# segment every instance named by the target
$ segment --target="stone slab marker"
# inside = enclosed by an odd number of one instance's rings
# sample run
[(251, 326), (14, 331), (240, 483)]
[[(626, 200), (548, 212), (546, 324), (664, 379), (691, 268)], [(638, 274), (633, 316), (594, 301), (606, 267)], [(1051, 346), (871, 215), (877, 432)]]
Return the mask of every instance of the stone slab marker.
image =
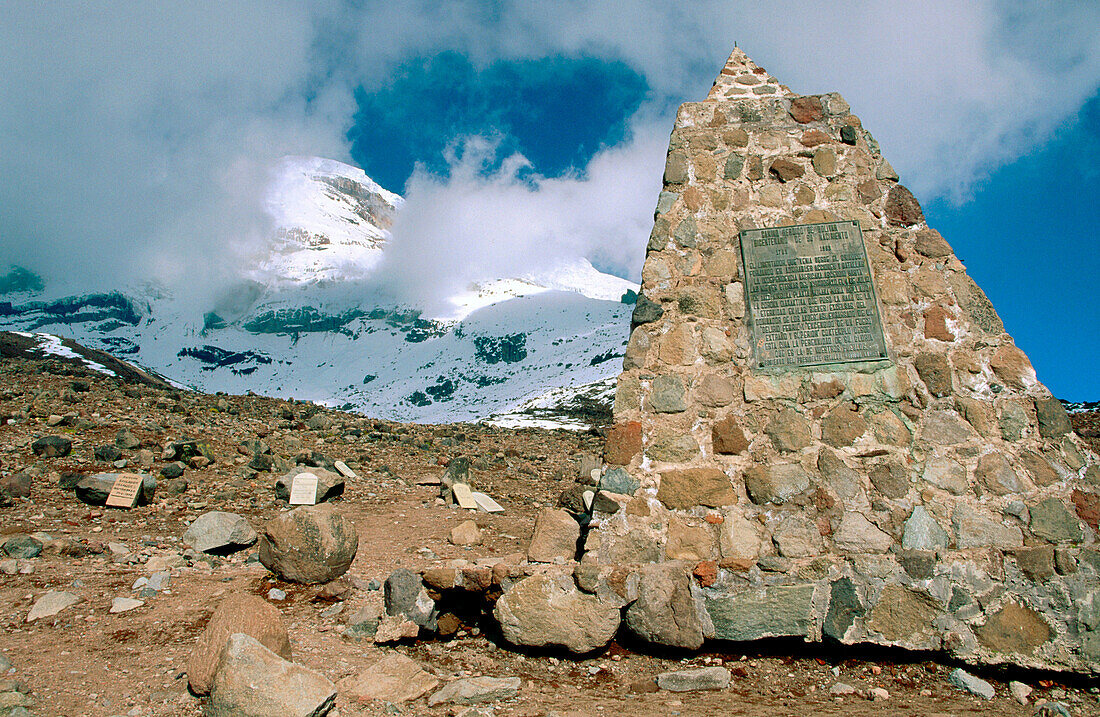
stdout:
[(743, 640), (782, 635), (948, 652), (966, 661), (1100, 672), (1100, 551), (1097, 544), (1100, 486), (1098, 460), (1073, 433), (1062, 406), (1047, 390), (944, 238), (926, 224), (920, 206), (839, 94), (798, 96), (735, 49), (704, 102), (684, 104), (677, 113), (651, 235), (605, 457), (641, 483), (632, 500), (615, 513), (599, 514), (585, 544), (584, 562), (603, 564), (645, 563), (696, 556), (694, 597), (707, 618), (705, 637)]

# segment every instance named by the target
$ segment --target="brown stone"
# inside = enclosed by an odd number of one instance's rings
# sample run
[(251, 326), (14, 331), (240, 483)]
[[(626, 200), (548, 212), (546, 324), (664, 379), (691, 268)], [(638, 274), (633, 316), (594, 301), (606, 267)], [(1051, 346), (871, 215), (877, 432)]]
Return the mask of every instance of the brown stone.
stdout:
[(987, 438), (996, 435), (998, 429), (994, 420), (994, 412), (993, 407), (988, 401), (967, 397), (957, 397), (956, 404), (958, 411), (979, 434)]
[(398, 704), (419, 698), (439, 685), (439, 680), (427, 672), (415, 661), (400, 653), (390, 653), (363, 671), (347, 678), (339, 683), (339, 691), (342, 696), (350, 700), (361, 703), (369, 703), (375, 700)]
[(1014, 551), (1018, 567), (1030, 579), (1034, 581), (1042, 581), (1052, 576), (1055, 572), (1054, 553), (1054, 548), (1050, 546), (1021, 548)]
[(917, 232), (914, 236), (914, 247), (917, 252), (926, 257), (935, 259), (949, 257), (952, 252), (950, 245), (944, 239), (940, 233), (928, 227)]
[(834, 447), (843, 447), (852, 445), (856, 440), (866, 432), (868, 426), (859, 413), (855, 404), (846, 403), (832, 410), (823, 420), (821, 424), (823, 441)]
[(577, 550), (577, 542), (580, 536), (580, 527), (576, 520), (564, 509), (543, 508), (537, 515), (532, 537), (527, 550), (527, 558), (533, 562), (543, 562), (568, 561), (575, 558)]
[(748, 133), (743, 129), (739, 128), (735, 128), (723, 132), (722, 137), (723, 141), (728, 145), (732, 147), (741, 148), (746, 147), (748, 143), (749, 137)]
[(939, 353), (923, 352), (916, 355), (914, 365), (920, 377), (932, 395), (937, 397), (948, 396), (953, 391), (952, 372), (951, 367), (946, 356)]
[(811, 486), (810, 475), (797, 463), (772, 463), (765, 465), (755, 465), (743, 474), (746, 490), (752, 502), (762, 506), (767, 503), (782, 504), (808, 491)]
[(1016, 653), (1028, 655), (1033, 653), (1039, 646), (1050, 640), (1053, 635), (1051, 628), (1040, 615), (1026, 607), (1010, 602), (987, 619), (986, 623), (975, 630), (979, 642), (990, 650), (1001, 653)]
[(761, 156), (749, 156), (747, 163), (746, 176), (749, 180), (758, 181), (763, 178), (763, 168)]
[(1071, 495), (1071, 500), (1075, 506), (1076, 512), (1079, 518), (1095, 529), (1098, 529), (1098, 521), (1100, 521), (1100, 496), (1088, 493), (1075, 489)]
[(815, 399), (829, 399), (840, 395), (845, 389), (845, 385), (833, 376), (828, 379), (814, 383), (811, 392), (811, 397)]
[(796, 411), (790, 408), (785, 408), (774, 415), (767, 425), (765, 431), (771, 439), (776, 449), (782, 452), (792, 452), (800, 450), (809, 445), (812, 439), (810, 431), (810, 424)]
[(816, 129), (812, 129), (804, 132), (799, 141), (805, 146), (811, 148), (826, 143), (831, 142), (831, 138), (823, 131)]
[(1021, 478), (1017, 472), (1000, 452), (992, 452), (982, 456), (979, 460), (975, 472), (975, 476), (982, 485), (993, 494), (1000, 495), (1023, 492), (1032, 487), (1027, 481)]
[(731, 379), (715, 374), (707, 374), (700, 382), (696, 390), (696, 398), (701, 405), (712, 407), (722, 407), (730, 404), (737, 397), (737, 386)]
[(670, 560), (684, 560), (693, 562), (716, 558), (718, 553), (718, 541), (714, 529), (705, 520), (688, 516), (673, 515), (670, 519), (668, 529), (668, 539), (665, 546), (665, 559)]
[(924, 217), (920, 205), (910, 191), (902, 185), (895, 185), (888, 193), (884, 208), (888, 219), (891, 223), (902, 226), (911, 226), (924, 221)]
[(942, 306), (934, 305), (924, 312), (924, 330), (926, 338), (947, 342), (951, 342), (955, 341), (956, 337), (947, 324), (947, 320), (954, 317), (945, 309)]
[(804, 124), (822, 119), (824, 115), (824, 110), (820, 98), (813, 96), (808, 96), (804, 97), (798, 97), (791, 100), (790, 114), (793, 119), (800, 124)]
[(812, 165), (815, 171), (819, 176), (826, 177), (830, 177), (836, 174), (836, 154), (831, 148), (825, 147), (819, 147), (815, 152), (812, 161)]
[(749, 442), (741, 426), (733, 416), (728, 416), (712, 425), (712, 450), (718, 454), (740, 454), (749, 448)]
[(869, 473), (870, 480), (877, 490), (885, 496), (894, 499), (904, 498), (908, 492), (910, 483), (908, 470), (902, 465), (896, 461), (889, 461), (873, 465)]
[(1026, 450), (1019, 454), (1020, 463), (1023, 465), (1037, 485), (1044, 487), (1052, 485), (1061, 479), (1059, 474), (1046, 458), (1034, 451)]
[(686, 155), (676, 152), (668, 154), (664, 175), (664, 182), (667, 184), (681, 184), (688, 181), (688, 161)]
[(938, 612), (934, 604), (925, 596), (897, 585), (888, 585), (883, 590), (879, 600), (871, 611), (868, 622), (868, 629), (881, 633), (886, 640), (892, 642), (904, 641), (909, 642), (920, 642), (934, 633), (933, 622)]
[(996, 376), (1013, 388), (1020, 389), (1026, 389), (1028, 384), (1035, 381), (1035, 372), (1024, 352), (1012, 344), (1004, 344), (998, 348), (990, 360), (990, 366)]
[(646, 454), (654, 460), (666, 462), (686, 462), (699, 455), (699, 446), (694, 437), (689, 433), (684, 433), (666, 429), (658, 429), (655, 433), (652, 444), (646, 449)]
[(328, 503), (316, 506), (302, 506), (276, 517), (265, 526), (259, 545), (259, 559), (263, 565), (284, 580), (301, 583), (314, 584), (329, 582), (344, 574), (351, 565), (358, 549), (358, 537), (353, 521), (345, 517)]
[(737, 503), (737, 496), (733, 490), (729, 476), (718, 468), (689, 468), (661, 472), (661, 482), (656, 497), (666, 506), (673, 509), (688, 509), (696, 506), (719, 507), (731, 505)]
[(799, 164), (787, 158), (778, 158), (772, 162), (769, 169), (770, 173), (784, 183), (802, 177), (806, 170)]
[(195, 694), (204, 695), (210, 691), (218, 664), (230, 634), (242, 633), (250, 636), (284, 659), (291, 660), (291, 646), (287, 630), (278, 609), (258, 596), (244, 593), (232, 593), (218, 605), (192, 651), (187, 667), (188, 684)]
[(872, 179), (868, 179), (857, 185), (857, 189), (860, 199), (863, 204), (869, 204), (879, 198), (883, 194), (877, 182)]
[(604, 459), (609, 465), (628, 465), (634, 457), (642, 451), (642, 427), (640, 422), (631, 421), (629, 422), (615, 424), (610, 428), (605, 442)]

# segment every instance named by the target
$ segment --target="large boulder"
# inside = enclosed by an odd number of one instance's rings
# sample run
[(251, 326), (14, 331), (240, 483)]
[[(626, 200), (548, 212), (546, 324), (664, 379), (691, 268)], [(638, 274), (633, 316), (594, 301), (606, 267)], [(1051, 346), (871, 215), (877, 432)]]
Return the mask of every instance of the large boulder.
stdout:
[[(76, 497), (86, 504), (99, 506), (104, 505), (120, 473), (103, 473), (84, 477), (76, 483), (75, 490)], [(144, 474), (137, 500), (137, 505), (144, 505), (150, 503), (153, 499), (157, 485), (156, 477)]]
[(316, 503), (321, 503), (343, 494), (345, 487), (345, 481), (343, 477), (331, 471), (321, 468), (312, 468), (299, 466), (278, 478), (275, 483), (276, 499), (284, 501), (289, 501), (292, 484), (295, 476), (305, 473), (311, 474), (317, 477)]
[(291, 660), (291, 645), (288, 633), (279, 610), (261, 598), (247, 593), (233, 593), (224, 599), (215, 610), (192, 652), (187, 667), (188, 683), (191, 690), (198, 695), (207, 694), (212, 686), (215, 672), (229, 636), (235, 633), (242, 633), (250, 636), (283, 659)]
[(329, 582), (346, 572), (354, 559), (358, 545), (358, 537), (354, 524), (337, 512), (328, 504), (316, 506), (302, 506), (279, 516), (265, 526), (260, 542), (259, 555), (262, 564), (281, 578), (293, 582), (312, 584)]
[(493, 612), (505, 638), (515, 645), (536, 647), (561, 646), (577, 654), (587, 653), (606, 646), (615, 635), (620, 623), (620, 611), (618, 607), (595, 596), (580, 591), (576, 586), (571, 571), (560, 570), (553, 572), (532, 576), (517, 583), (498, 600)]
[(285, 660), (248, 635), (237, 632), (228, 638), (218, 664), (210, 694), (203, 713), (208, 717), (322, 717), (333, 709), (336, 692), (333, 683), (317, 672)]
[(195, 550), (201, 552), (215, 554), (227, 554), (235, 552), (254, 544), (259, 537), (246, 518), (237, 514), (220, 511), (210, 511), (200, 516), (188, 527), (183, 536), (183, 542)]
[(388, 577), (384, 584), (384, 607), (386, 615), (399, 616), (421, 627), (431, 630), (436, 628), (437, 609), (435, 603), (428, 594), (419, 575), (404, 568), (399, 568)]

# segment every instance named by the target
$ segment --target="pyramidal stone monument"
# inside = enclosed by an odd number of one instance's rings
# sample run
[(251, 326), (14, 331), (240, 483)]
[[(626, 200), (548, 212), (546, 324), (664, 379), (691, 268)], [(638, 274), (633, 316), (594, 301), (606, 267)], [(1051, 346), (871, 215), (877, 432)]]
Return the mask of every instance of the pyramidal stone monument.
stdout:
[(1100, 672), (1100, 468), (999, 318), (943, 237), (927, 225), (919, 205), (840, 94), (797, 96), (736, 48), (705, 100), (678, 109), (613, 413), (604, 460), (615, 467), (604, 474), (581, 564), (592, 570), (647, 563), (651, 572), (679, 566), (686, 581), (641, 580), (637, 601), (624, 613), (626, 626), (651, 642), (695, 648), (705, 639), (740, 641), (779, 636), (946, 652), (967, 662)]

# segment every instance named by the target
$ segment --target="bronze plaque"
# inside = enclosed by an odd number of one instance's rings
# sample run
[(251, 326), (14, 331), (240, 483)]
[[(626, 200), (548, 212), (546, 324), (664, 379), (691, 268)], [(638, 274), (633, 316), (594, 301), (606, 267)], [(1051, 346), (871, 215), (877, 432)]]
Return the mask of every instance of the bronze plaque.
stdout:
[(816, 224), (745, 230), (740, 233), (742, 260), (745, 276), (745, 296), (756, 368), (807, 366), (888, 359), (882, 325), (866, 252), (858, 222), (844, 221)]

